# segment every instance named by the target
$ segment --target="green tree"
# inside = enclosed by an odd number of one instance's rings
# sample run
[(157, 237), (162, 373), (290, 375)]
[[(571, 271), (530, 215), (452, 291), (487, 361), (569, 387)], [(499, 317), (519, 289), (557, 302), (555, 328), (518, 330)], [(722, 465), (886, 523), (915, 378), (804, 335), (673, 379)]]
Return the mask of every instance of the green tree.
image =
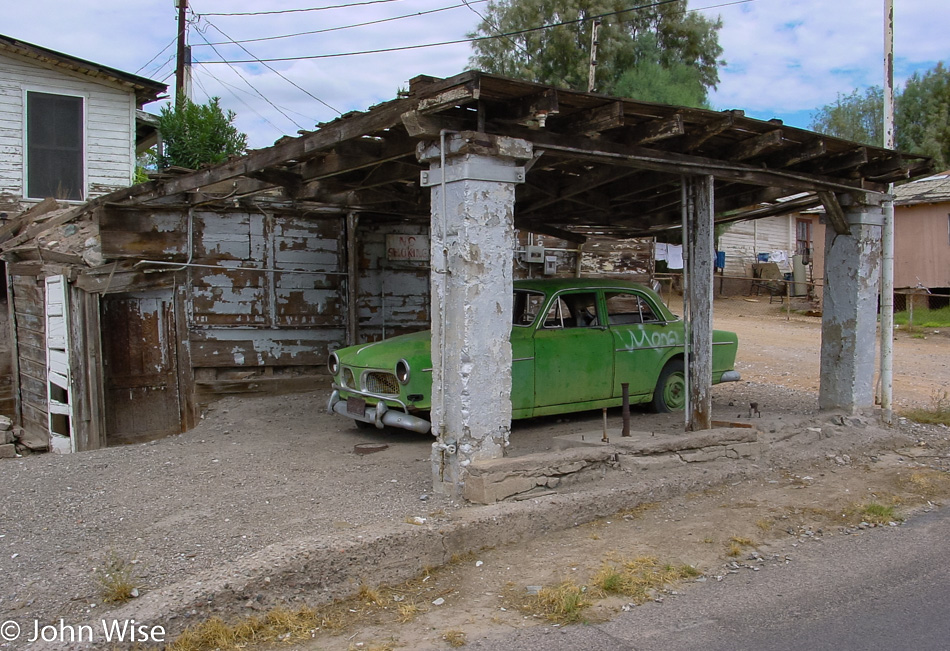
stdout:
[[(895, 137), (897, 150), (933, 157), (937, 169), (945, 170), (950, 166), (950, 71), (940, 62), (932, 69), (923, 74), (916, 73), (908, 79), (903, 89), (895, 89)], [(883, 89), (876, 86), (862, 92), (857, 89), (847, 95), (839, 95), (835, 102), (817, 109), (812, 116), (810, 129), (845, 139), (877, 146), (883, 146)]]
[[(631, 8), (629, 0), (493, 0), (472, 38), (519, 32), (510, 36), (481, 40), (474, 43), (470, 66), (491, 73), (579, 90), (587, 90), (593, 17), (603, 16), (598, 36), (597, 66), (595, 85), (596, 91), (651, 101), (664, 101), (669, 97), (684, 97), (695, 105), (704, 105), (709, 89), (716, 87), (722, 50), (718, 42), (719, 20), (710, 20), (695, 12), (687, 12), (686, 0), (678, 0), (662, 5)], [(688, 90), (679, 94), (667, 87), (671, 84), (684, 84)], [(570, 24), (543, 29), (533, 28), (565, 22)]]
[(213, 97), (205, 104), (196, 104), (186, 99), (183, 105), (176, 107), (166, 106), (162, 108), (159, 117), (159, 126), (163, 143), (163, 151), (159, 157), (159, 167), (178, 166), (195, 169), (205, 165), (223, 162), (230, 156), (244, 154), (247, 147), (247, 136), (236, 129), (232, 123), (236, 114), (229, 110), (226, 115), (221, 108), (217, 97)]
[(818, 109), (813, 113), (810, 129), (844, 139), (876, 146), (883, 146), (883, 92), (882, 87), (876, 86), (867, 89), (863, 94), (857, 89), (846, 95), (838, 94), (836, 101)]
[(940, 62), (936, 67), (922, 75), (915, 73), (906, 83), (902, 92), (896, 101), (895, 120), (895, 133), (898, 149), (933, 157), (937, 170), (946, 170), (950, 161), (950, 71)]

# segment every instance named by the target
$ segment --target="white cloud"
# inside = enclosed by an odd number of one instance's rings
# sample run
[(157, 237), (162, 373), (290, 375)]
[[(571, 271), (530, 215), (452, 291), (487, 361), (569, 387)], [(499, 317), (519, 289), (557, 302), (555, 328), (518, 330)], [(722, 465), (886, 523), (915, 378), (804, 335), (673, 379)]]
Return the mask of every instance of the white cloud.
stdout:
[[(753, 114), (772, 118), (808, 111), (834, 100), (837, 93), (880, 83), (882, 72), (883, 0), (756, 0), (748, 3), (709, 9), (706, 16), (722, 15), (724, 25), (720, 37), (727, 65), (721, 72), (721, 83), (711, 99), (717, 108), (742, 108)], [(176, 15), (172, 0), (136, 0), (119, 4), (105, 0), (34, 0), (5, 7), (2, 33), (133, 73), (176, 38)], [(443, 77), (460, 73), (466, 68), (471, 48), (466, 44), (345, 57), (275, 62), (268, 64), (339, 111), (362, 110), (393, 97), (412, 77), (421, 74)], [(464, 39), (481, 20), (471, 10), (464, 7), (364, 27), (246, 44), (246, 48), (260, 58), (307, 56)], [(238, 40), (322, 29), (426, 11), (455, 4), (460, 0), (398, 0), (337, 10), (257, 16), (205, 16), (190, 37), (196, 61), (217, 60), (211, 48), (200, 46), (203, 36), (213, 42), (227, 41), (212, 25)], [(223, 105), (238, 113), (238, 127), (249, 133), (252, 147), (267, 146), (283, 134), (294, 134), (298, 127), (265, 102), (225, 64), (196, 65), (196, 100), (219, 94)], [(927, 69), (940, 60), (949, 59), (950, 14), (944, 0), (896, 1), (896, 52), (899, 75)], [(337, 115), (264, 67), (238, 65), (252, 85), (306, 129)], [(197, 14), (270, 10), (343, 3), (353, 0), (269, 0), (189, 0)], [(160, 80), (173, 70), (172, 46), (141, 73)], [(249, 58), (239, 47), (220, 45), (219, 52), (230, 59)], [(721, 4), (723, 0), (689, 0), (692, 8)]]

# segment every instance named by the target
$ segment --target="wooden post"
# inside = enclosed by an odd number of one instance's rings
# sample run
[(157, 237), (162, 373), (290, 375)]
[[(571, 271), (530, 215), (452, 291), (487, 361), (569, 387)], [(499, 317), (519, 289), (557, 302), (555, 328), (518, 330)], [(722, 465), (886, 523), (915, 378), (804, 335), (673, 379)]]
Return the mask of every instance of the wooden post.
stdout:
[(715, 253), (714, 238), (714, 178), (710, 176), (685, 177), (687, 188), (688, 267), (685, 271), (688, 275), (688, 298), (690, 306), (689, 351), (688, 383), (689, 391), (687, 430), (692, 431), (703, 430), (712, 428), (711, 399), (712, 365), (712, 306), (713, 302)]
[(347, 321), (346, 325), (347, 345), (354, 345), (359, 343), (358, 312), (357, 306), (359, 291), (359, 263), (357, 231), (359, 220), (358, 214), (354, 212), (349, 212), (346, 218), (346, 231), (347, 245), (346, 249), (347, 277), (346, 289), (347, 293)]

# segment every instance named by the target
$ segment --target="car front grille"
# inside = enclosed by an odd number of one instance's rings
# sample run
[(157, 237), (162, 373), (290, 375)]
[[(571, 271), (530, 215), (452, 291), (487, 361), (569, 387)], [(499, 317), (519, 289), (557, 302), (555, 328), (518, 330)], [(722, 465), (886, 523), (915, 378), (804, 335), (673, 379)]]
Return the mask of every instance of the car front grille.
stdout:
[(379, 395), (399, 395), (399, 384), (394, 374), (386, 372), (374, 371), (365, 374), (363, 379), (365, 391)]

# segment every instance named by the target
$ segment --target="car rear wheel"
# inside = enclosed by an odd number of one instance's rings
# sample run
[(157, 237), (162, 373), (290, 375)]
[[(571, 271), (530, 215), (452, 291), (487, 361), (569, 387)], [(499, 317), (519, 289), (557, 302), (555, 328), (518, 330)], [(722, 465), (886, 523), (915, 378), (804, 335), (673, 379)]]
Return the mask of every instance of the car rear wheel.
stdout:
[(652, 401), (653, 410), (659, 413), (666, 413), (681, 410), (685, 407), (686, 399), (686, 383), (683, 360), (672, 360), (666, 364), (659, 377)]

